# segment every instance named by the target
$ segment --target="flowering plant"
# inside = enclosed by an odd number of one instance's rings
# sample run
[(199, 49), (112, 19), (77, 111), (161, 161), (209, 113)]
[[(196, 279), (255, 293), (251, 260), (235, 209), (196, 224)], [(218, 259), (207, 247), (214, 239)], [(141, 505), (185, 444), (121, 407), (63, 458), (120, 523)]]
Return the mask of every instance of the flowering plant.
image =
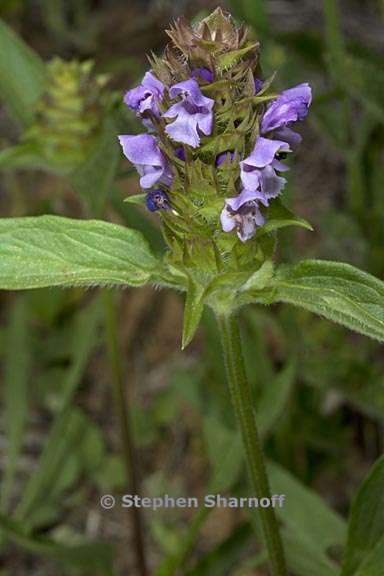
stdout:
[[(269, 496), (269, 486), (256, 426), (250, 389), (245, 372), (235, 311), (241, 306), (253, 303), (270, 304), (284, 301), (304, 308), (384, 342), (384, 282), (347, 264), (314, 260), (276, 267), (274, 260), (278, 229), (291, 224), (311, 229), (309, 224), (289, 211), (281, 201), (286, 180), (281, 174), (288, 170), (286, 159), (294, 153), (302, 140), (295, 127), (307, 114), (311, 101), (311, 89), (305, 81), (278, 94), (272, 91), (272, 79), (262, 78), (259, 43), (248, 41), (245, 27), (236, 27), (229, 15), (218, 9), (193, 28), (180, 19), (168, 32), (171, 40), (162, 58), (151, 57), (151, 68), (139, 86), (127, 92), (123, 101), (143, 121), (144, 133), (136, 135), (120, 135), (119, 140), (124, 154), (137, 169), (144, 194), (128, 197), (129, 202), (144, 203), (148, 210), (159, 213), (168, 250), (163, 258), (155, 257), (143, 236), (135, 230), (97, 220), (76, 220), (51, 216), (3, 219), (0, 223), (0, 289), (26, 289), (50, 286), (140, 286), (147, 283), (177, 289), (186, 293), (182, 346), (190, 342), (198, 326), (204, 306), (209, 305), (216, 314), (220, 328), (230, 391), (241, 431), (252, 484), (257, 496)], [(272, 572), (276, 575), (286, 574), (283, 549), (273, 509), (267, 508), (260, 511)], [(95, 124), (93, 115), (89, 130), (93, 132)]]
[[(181, 19), (167, 32), (171, 39), (163, 58), (151, 57), (152, 70), (146, 73), (141, 84), (127, 92), (124, 101), (142, 121), (148, 132), (133, 136), (122, 134), (119, 138), (125, 156), (137, 169), (145, 196), (128, 197), (128, 201), (144, 201), (148, 210), (158, 212), (162, 221), (163, 232), (169, 248), (167, 256), (168, 269), (183, 278), (190, 292), (199, 293), (201, 302), (195, 302), (195, 308), (204, 301), (216, 307), (220, 306), (235, 307), (244, 303), (246, 296), (240, 297), (236, 286), (242, 285), (273, 256), (275, 244), (273, 231), (280, 227), (293, 224), (310, 228), (309, 224), (289, 212), (279, 200), (287, 180), (280, 174), (290, 169), (284, 161), (295, 150), (302, 139), (291, 127), (305, 118), (311, 101), (311, 89), (306, 82), (277, 94), (272, 92), (272, 78), (264, 80), (261, 72), (259, 43), (248, 41), (245, 27), (237, 28), (229, 15), (218, 9), (194, 28)], [(191, 330), (184, 334), (183, 345), (188, 344), (199, 321), (197, 317), (190, 325)]]

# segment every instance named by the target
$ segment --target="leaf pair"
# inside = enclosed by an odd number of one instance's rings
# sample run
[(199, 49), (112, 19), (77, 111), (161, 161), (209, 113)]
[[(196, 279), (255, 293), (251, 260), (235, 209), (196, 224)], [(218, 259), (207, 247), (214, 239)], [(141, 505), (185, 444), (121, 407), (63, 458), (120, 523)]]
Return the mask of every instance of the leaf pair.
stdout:
[[(177, 286), (178, 282), (162, 261), (153, 255), (147, 242), (139, 232), (115, 224), (94, 220), (75, 220), (52, 216), (0, 220), (0, 289), (26, 289), (53, 286), (139, 286), (150, 282), (162, 285), (172, 285), (184, 290), (185, 284)], [(219, 289), (232, 291), (236, 296), (237, 304), (248, 303), (253, 301), (265, 303), (284, 302), (299, 306), (365, 335), (384, 342), (384, 282), (347, 264), (313, 260), (308, 260), (292, 266), (288, 265), (281, 266), (274, 275), (269, 261), (252, 275), (219, 276), (211, 282), (212, 294)], [(190, 278), (186, 307), (183, 341), (184, 347), (191, 340), (200, 320), (203, 304), (203, 288)], [(242, 293), (243, 300), (236, 295)]]

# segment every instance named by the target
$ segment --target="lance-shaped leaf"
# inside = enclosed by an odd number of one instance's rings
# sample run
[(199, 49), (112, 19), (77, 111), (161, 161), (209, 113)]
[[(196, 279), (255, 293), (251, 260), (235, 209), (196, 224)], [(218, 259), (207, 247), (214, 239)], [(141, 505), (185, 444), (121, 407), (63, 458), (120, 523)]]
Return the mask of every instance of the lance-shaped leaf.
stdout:
[(307, 260), (293, 266), (282, 266), (279, 270), (271, 284), (274, 290), (273, 301), (290, 303), (302, 307), (363, 334), (384, 342), (384, 282), (367, 273), (361, 271), (350, 265), (341, 263), (316, 260)]
[(45, 72), (44, 65), (36, 53), (31, 50), (5, 23), (0, 20), (0, 96), (15, 119), (19, 121), (23, 126), (28, 125), (32, 119), (34, 106), (44, 88)]
[(347, 546), (343, 565), (342, 576), (351, 576), (355, 574), (361, 576), (379, 576), (384, 573), (384, 456), (377, 461), (377, 462), (361, 486), (352, 507), (349, 523)]
[(0, 289), (24, 289), (54, 286), (73, 286), (122, 285), (139, 286), (149, 281), (153, 272), (160, 270), (161, 264), (153, 255), (146, 241), (139, 232), (110, 223), (94, 220), (77, 220), (53, 216), (40, 216), (40, 217), (5, 219), (0, 220)]

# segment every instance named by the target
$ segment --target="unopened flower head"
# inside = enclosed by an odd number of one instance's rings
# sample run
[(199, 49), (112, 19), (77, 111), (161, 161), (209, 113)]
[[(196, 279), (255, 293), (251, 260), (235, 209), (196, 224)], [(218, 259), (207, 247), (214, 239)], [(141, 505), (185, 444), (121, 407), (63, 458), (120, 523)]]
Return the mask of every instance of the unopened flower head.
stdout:
[[(24, 135), (24, 141), (43, 159), (53, 167), (62, 171), (71, 171), (84, 161), (99, 137), (101, 128), (100, 117), (109, 105), (110, 96), (106, 88), (108, 76), (96, 74), (94, 70), (94, 63), (90, 61), (79, 62), (75, 60), (67, 61), (55, 57), (48, 63), (46, 68), (47, 74), (46, 87), (36, 106), (34, 122)], [(75, 147), (72, 142), (77, 142)]]
[(236, 267), (246, 253), (250, 257), (257, 248), (258, 229), (267, 223), (270, 208), (283, 191), (286, 180), (281, 174), (289, 169), (285, 160), (298, 148), (302, 137), (291, 127), (306, 117), (311, 100), (311, 89), (306, 82), (277, 94), (271, 90), (271, 80), (263, 78), (260, 65), (260, 43), (249, 41), (245, 26), (236, 27), (230, 15), (219, 8), (195, 26), (190, 26), (181, 18), (167, 32), (171, 40), (161, 58), (151, 56), (151, 70), (146, 73), (140, 85), (128, 91), (123, 100), (142, 121), (146, 133), (134, 136), (124, 135), (119, 137), (125, 155), (136, 167), (140, 176), (140, 185), (147, 192), (146, 207), (162, 216), (165, 237), (175, 258), (191, 264), (203, 254), (206, 262), (217, 262), (218, 258), (231, 268)]

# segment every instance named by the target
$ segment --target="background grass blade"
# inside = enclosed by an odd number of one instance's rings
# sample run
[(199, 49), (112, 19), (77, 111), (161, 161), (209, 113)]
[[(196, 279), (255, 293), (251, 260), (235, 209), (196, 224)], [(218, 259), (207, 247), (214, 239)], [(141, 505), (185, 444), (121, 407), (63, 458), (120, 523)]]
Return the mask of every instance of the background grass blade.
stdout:
[(13, 117), (23, 126), (27, 126), (32, 120), (34, 106), (42, 92), (44, 86), (45, 74), (44, 64), (40, 59), (4, 22), (0, 20), (0, 96), (6, 105)]
[(11, 312), (8, 326), (5, 336), (5, 373), (3, 391), (4, 411), (7, 445), (4, 474), (2, 479), (0, 496), (1, 510), (6, 510), (9, 499), (12, 494), (12, 490), (16, 469), (16, 464), (21, 452), (24, 432), (28, 413), (29, 395), (29, 380), (31, 360), (29, 312), (28, 300), (25, 296), (17, 300)]

